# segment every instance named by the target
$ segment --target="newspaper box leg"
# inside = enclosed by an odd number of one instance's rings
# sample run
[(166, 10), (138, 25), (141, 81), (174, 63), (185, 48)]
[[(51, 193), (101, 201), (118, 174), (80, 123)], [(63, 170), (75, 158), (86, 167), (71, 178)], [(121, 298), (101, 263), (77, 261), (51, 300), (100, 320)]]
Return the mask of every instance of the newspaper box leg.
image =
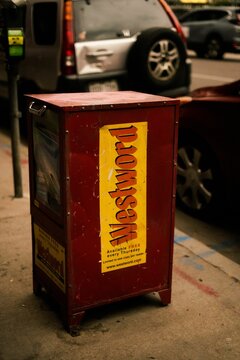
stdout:
[(171, 303), (171, 289), (166, 289), (168, 290), (159, 291), (160, 300), (162, 305), (165, 306)]
[(80, 334), (80, 324), (82, 319), (85, 315), (85, 311), (83, 311), (76, 314), (72, 315), (69, 316), (68, 321), (67, 331), (69, 332), (71, 336), (79, 336)]
[(33, 282), (33, 292), (36, 296), (40, 296), (42, 291), (42, 286), (34, 277)]

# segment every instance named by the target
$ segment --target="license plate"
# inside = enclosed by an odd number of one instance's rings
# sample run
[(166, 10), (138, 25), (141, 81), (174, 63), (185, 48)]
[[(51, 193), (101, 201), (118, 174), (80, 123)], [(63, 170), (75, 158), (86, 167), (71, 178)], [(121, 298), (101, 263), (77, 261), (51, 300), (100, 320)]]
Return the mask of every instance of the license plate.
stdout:
[(119, 89), (117, 81), (113, 80), (109, 80), (111, 81), (100, 82), (90, 83), (89, 86), (89, 91), (92, 92), (114, 91), (118, 91)]

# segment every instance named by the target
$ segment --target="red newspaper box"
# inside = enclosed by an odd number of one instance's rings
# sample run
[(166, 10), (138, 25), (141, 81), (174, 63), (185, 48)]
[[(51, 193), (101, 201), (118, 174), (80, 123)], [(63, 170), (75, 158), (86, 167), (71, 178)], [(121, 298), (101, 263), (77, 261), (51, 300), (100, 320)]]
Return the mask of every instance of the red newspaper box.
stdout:
[(109, 92), (107, 93), (78, 93), (33, 95), (27, 96), (28, 102), (30, 176), (30, 193), (32, 228), (33, 262), (33, 288), (37, 295), (43, 287), (60, 305), (65, 326), (72, 334), (77, 333), (81, 319), (87, 309), (144, 293), (158, 292), (162, 303), (167, 305), (171, 300), (171, 288), (175, 203), (175, 186), (179, 100), (135, 92)]

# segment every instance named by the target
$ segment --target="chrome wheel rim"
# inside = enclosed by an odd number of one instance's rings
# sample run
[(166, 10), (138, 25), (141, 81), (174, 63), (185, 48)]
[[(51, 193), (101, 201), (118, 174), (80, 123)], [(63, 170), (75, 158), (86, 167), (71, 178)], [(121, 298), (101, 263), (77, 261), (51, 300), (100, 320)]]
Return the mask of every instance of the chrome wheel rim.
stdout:
[(213, 39), (208, 43), (207, 50), (207, 56), (210, 58), (214, 58), (218, 57), (220, 49), (220, 45), (218, 41), (219, 40)]
[(148, 66), (149, 72), (153, 78), (159, 81), (167, 81), (173, 79), (179, 67), (180, 61), (180, 57), (178, 49), (176, 45), (172, 40), (164, 39), (157, 42), (151, 47), (148, 58)]
[(213, 195), (213, 187), (214, 183), (213, 172), (211, 167), (209, 163), (204, 157), (201, 151), (193, 147), (181, 147), (178, 151), (177, 181), (177, 194), (180, 200), (184, 205), (193, 210), (199, 210), (203, 209), (211, 202)]

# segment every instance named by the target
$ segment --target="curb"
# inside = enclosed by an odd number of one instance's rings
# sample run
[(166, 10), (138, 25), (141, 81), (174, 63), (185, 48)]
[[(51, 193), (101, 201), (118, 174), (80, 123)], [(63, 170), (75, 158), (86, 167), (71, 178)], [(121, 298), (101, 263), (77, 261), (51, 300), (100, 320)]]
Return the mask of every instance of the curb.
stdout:
[(236, 281), (240, 282), (240, 265), (228, 258), (221, 254), (215, 249), (209, 247), (196, 239), (193, 238), (182, 232), (176, 228), (175, 229), (174, 243), (186, 248), (194, 254), (196, 258), (200, 258), (204, 260), (213, 266), (219, 269), (225, 273)]

